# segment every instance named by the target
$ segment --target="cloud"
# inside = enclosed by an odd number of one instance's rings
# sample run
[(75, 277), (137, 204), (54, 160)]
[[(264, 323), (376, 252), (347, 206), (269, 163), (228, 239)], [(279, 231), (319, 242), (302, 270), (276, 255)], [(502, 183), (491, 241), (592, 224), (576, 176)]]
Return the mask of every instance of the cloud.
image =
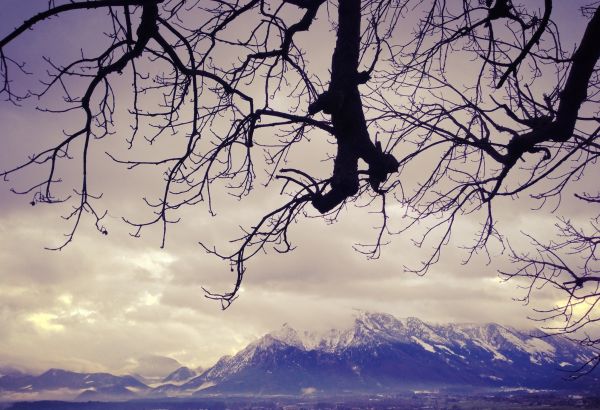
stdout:
[(135, 359), (130, 359), (127, 363), (121, 370), (122, 373), (131, 374), (138, 374), (148, 378), (165, 377), (183, 365), (176, 360), (168, 357), (153, 355), (145, 355)]
[[(288, 254), (260, 255), (250, 263), (240, 297), (227, 311), (221, 311), (218, 304), (203, 297), (202, 285), (214, 291), (227, 291), (232, 287), (233, 274), (226, 263), (205, 253), (197, 244), (198, 237), (207, 234), (217, 243), (229, 235), (219, 236), (220, 219), (191, 213), (170, 233), (166, 248), (161, 250), (151, 238), (133, 239), (124, 224), (114, 224), (108, 237), (99, 234), (87, 224), (83, 224), (74, 242), (60, 252), (47, 251), (42, 248), (60, 237), (62, 227), (52, 213), (23, 206), (0, 220), (0, 263), (3, 268), (0, 292), (3, 298), (0, 336), (1, 360), (8, 364), (41, 370), (45, 367), (64, 367), (80, 370), (128, 371), (128, 366), (147, 354), (169, 357), (189, 366), (209, 366), (222, 355), (235, 353), (253, 339), (287, 322), (302, 329), (320, 330), (349, 324), (355, 309), (389, 312), (399, 317), (414, 316), (436, 322), (493, 321), (522, 327), (530, 325), (525, 318), (529, 310), (511, 300), (519, 292), (513, 284), (500, 283), (497, 278), (498, 258), (488, 265), (485, 255), (476, 256), (472, 264), (460, 265), (465, 253), (450, 247), (444, 250), (444, 260), (423, 277), (404, 272), (403, 267), (419, 259), (428, 249), (415, 249), (407, 236), (399, 236), (383, 249), (383, 258), (370, 261), (353, 250), (353, 244), (373, 236), (377, 218), (360, 209), (347, 210), (336, 224), (328, 225), (317, 219), (305, 219), (292, 227), (291, 236), (298, 249)], [(523, 216), (516, 219), (515, 229), (543, 226), (546, 230), (552, 217)], [(259, 204), (245, 208), (230, 225), (254, 218), (264, 208)]]

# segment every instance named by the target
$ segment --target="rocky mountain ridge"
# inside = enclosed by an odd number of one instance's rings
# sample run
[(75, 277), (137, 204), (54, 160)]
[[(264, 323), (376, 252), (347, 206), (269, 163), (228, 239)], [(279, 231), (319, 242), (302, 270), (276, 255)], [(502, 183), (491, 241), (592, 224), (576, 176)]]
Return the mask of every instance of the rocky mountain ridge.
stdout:
[(593, 374), (572, 383), (564, 379), (593, 356), (593, 350), (577, 345), (563, 337), (546, 337), (538, 330), (524, 331), (496, 324), (457, 324), (435, 325), (414, 318), (398, 319), (388, 314), (363, 312), (357, 316), (352, 326), (345, 329), (333, 329), (323, 334), (305, 331), (300, 332), (286, 324), (256, 340), (233, 356), (224, 356), (215, 365), (199, 374), (183, 366), (163, 379), (162, 383), (151, 387), (130, 376), (116, 376), (100, 373), (77, 373), (54, 369), (37, 376), (14, 373), (0, 377), (0, 398), (25, 397), (61, 391), (71, 394), (73, 398), (88, 399), (92, 398), (155, 397), (226, 394), (268, 395), (273, 394), (328, 394), (407, 390), (429, 388), (486, 388), (585, 389), (599, 385), (598, 377)]
[(563, 379), (592, 357), (592, 351), (560, 337), (545, 338), (539, 330), (523, 331), (495, 324), (476, 325), (470, 324), (432, 325), (415, 318), (398, 319), (391, 315), (378, 313), (360, 313), (350, 329), (333, 329), (321, 336), (306, 332), (299, 332), (287, 325), (258, 339), (234, 356), (224, 357), (214, 366), (182, 386), (183, 390), (194, 391), (198, 394), (213, 392), (253, 392), (299, 394), (306, 390), (327, 392), (346, 391), (370, 391), (409, 388), (452, 386), (557, 388), (570, 385)]

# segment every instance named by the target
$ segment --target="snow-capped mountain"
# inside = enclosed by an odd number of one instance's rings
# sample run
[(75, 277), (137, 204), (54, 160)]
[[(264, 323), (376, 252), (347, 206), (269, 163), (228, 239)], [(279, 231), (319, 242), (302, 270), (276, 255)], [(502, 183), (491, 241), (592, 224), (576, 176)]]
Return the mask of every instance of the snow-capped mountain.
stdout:
[(360, 313), (350, 328), (329, 330), (323, 334), (296, 330), (287, 324), (251, 343), (234, 356), (224, 356), (213, 366), (200, 374), (183, 366), (163, 379), (162, 384), (149, 386), (130, 376), (115, 376), (105, 373), (78, 373), (54, 369), (37, 376), (7, 370), (0, 377), (0, 399), (76, 398), (86, 400), (120, 399), (130, 397), (158, 397), (215, 394), (288, 394), (295, 395), (319, 393), (326, 394), (377, 392), (439, 388), (462, 389), (485, 388), (518, 388), (596, 390), (600, 383), (597, 372), (572, 382), (564, 379), (569, 376), (568, 370), (575, 370), (598, 352), (578, 345), (563, 337), (546, 337), (538, 330), (524, 331), (496, 324), (456, 324), (436, 325), (414, 318), (398, 319), (391, 315), (378, 313)]
[(543, 338), (540, 330), (524, 331), (495, 324), (476, 325), (470, 324), (435, 325), (426, 323), (416, 318), (398, 319), (389, 314), (373, 313), (360, 313), (350, 328), (342, 330), (333, 329), (321, 336), (308, 332), (299, 332), (287, 324), (255, 341), (234, 356), (223, 357), (217, 364), (199, 376), (181, 386), (184, 391), (200, 394), (222, 392), (253, 393), (279, 393), (300, 394), (304, 391), (338, 392), (345, 391), (367, 391), (406, 388), (466, 386), (494, 387), (575, 388), (587, 384), (598, 384), (598, 380), (591, 376), (576, 383), (565, 381), (568, 374), (563, 370), (575, 370), (595, 353), (590, 349), (586, 349), (561, 337)]

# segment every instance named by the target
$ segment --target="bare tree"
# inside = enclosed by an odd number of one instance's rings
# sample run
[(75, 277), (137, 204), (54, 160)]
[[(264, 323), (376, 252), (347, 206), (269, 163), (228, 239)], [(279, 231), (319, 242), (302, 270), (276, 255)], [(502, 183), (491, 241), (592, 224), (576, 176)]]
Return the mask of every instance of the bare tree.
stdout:
[[(562, 334), (582, 345), (597, 349), (600, 344), (600, 335), (591, 332), (600, 320), (599, 308), (600, 298), (600, 268), (597, 247), (600, 243), (598, 218), (594, 218), (586, 228), (575, 227), (569, 220), (561, 220), (555, 225), (559, 232), (559, 239), (544, 243), (529, 235), (534, 248), (533, 252), (520, 252), (510, 248), (511, 258), (518, 268), (513, 271), (500, 273), (507, 279), (516, 279), (521, 281), (526, 293), (520, 300), (528, 303), (535, 293), (547, 286), (551, 286), (559, 290), (564, 297), (559, 303), (544, 309), (535, 309), (539, 315), (535, 319), (545, 323), (544, 327), (549, 335)], [(574, 373), (572, 377), (576, 378), (592, 371), (600, 364), (600, 354), (589, 358)], [(584, 200), (598, 201), (589, 197)]]
[[(237, 275), (232, 291), (206, 294), (227, 308), (238, 293), (250, 257), (263, 250), (290, 251), (290, 226), (307, 214), (336, 220), (341, 209), (359, 198), (380, 210), (382, 221), (372, 244), (357, 249), (375, 259), (391, 234), (411, 235), (416, 245), (433, 244), (433, 250), (420, 266), (409, 268), (422, 275), (438, 260), (460, 216), (475, 215), (481, 218), (481, 230), (467, 247), (466, 263), (475, 252), (487, 252), (492, 237), (504, 245), (506, 239), (496, 227), (493, 206), (499, 199), (528, 195), (543, 206), (557, 207), (562, 195), (576, 195), (590, 207), (597, 207), (598, 195), (588, 194), (581, 180), (598, 168), (598, 120), (600, 9), (598, 1), (571, 11), (582, 15), (587, 25), (574, 50), (565, 50), (553, 14), (553, 0), (518, 2), (507, 0), (396, 0), (250, 0), (246, 1), (172, 0), (84, 0), (78, 1), (50, 1), (47, 9), (32, 16), (0, 40), (1, 93), (9, 104), (62, 89), (65, 106), (59, 112), (78, 111), (84, 115), (77, 131), (66, 132), (59, 144), (41, 149), (21, 164), (0, 173), (6, 179), (33, 166), (45, 169), (44, 178), (15, 192), (32, 196), (31, 204), (65, 202), (74, 203), (70, 230), (59, 250), (73, 240), (83, 215), (90, 214), (98, 230), (107, 235), (99, 196), (89, 185), (88, 152), (97, 139), (121, 137), (129, 147), (140, 143), (140, 134), (150, 144), (173, 132), (186, 138), (179, 153), (152, 160), (122, 159), (110, 154), (115, 163), (131, 168), (162, 166), (166, 173), (161, 198), (145, 201), (155, 210), (153, 219), (129, 222), (136, 237), (149, 225), (161, 224), (164, 244), (168, 224), (178, 221), (177, 212), (183, 206), (205, 202), (212, 213), (211, 190), (218, 186), (243, 199), (257, 183), (256, 153), (265, 154), (266, 175), (260, 182), (281, 192), (286, 199), (240, 236), (235, 252), (225, 255), (206, 245), (205, 250), (230, 262)], [(531, 291), (541, 283), (554, 285), (569, 296), (565, 305), (550, 310), (544, 318), (552, 321), (561, 314), (566, 325), (553, 329), (570, 334), (598, 321), (597, 219), (586, 232), (565, 220), (558, 225), (564, 242), (544, 244), (532, 238), (539, 256), (511, 252), (518, 267), (505, 277), (525, 279)], [(10, 76), (27, 68), (10, 55), (24, 33), (52, 18), (75, 12), (105, 14), (110, 27), (105, 48), (84, 49), (75, 61), (56, 62), (48, 55), (50, 79), (39, 92), (16, 90)], [(315, 154), (333, 163), (328, 175), (317, 175), (289, 158), (301, 143), (329, 137), (334, 154), (327, 149)], [(324, 72), (305, 57), (314, 45), (303, 42), (304, 31), (334, 29), (329, 72)], [(54, 194), (59, 178), (58, 164), (71, 158), (81, 162), (81, 182), (69, 199)], [(125, 74), (131, 81), (132, 106), (117, 106), (116, 81)], [(392, 202), (400, 205), (406, 214), (398, 231), (389, 229), (387, 209)], [(129, 110), (131, 130), (126, 136), (114, 117), (118, 111)], [(142, 100), (147, 94), (160, 95), (160, 103), (150, 108)], [(583, 264), (567, 265), (562, 253), (583, 257)], [(572, 313), (581, 302), (590, 308), (580, 317)], [(583, 338), (581, 342), (598, 347), (598, 339)], [(284, 98), (286, 103), (275, 103), (274, 96)]]

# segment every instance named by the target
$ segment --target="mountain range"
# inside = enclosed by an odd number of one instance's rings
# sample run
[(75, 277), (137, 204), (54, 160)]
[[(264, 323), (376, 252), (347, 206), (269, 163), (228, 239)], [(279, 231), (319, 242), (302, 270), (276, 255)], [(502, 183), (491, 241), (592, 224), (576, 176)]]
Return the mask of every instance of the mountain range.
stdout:
[(331, 329), (325, 334), (298, 331), (287, 324), (253, 342), (234, 356), (224, 356), (212, 367), (199, 374), (186, 367), (179, 368), (158, 383), (149, 386), (131, 376), (116, 376), (105, 373), (78, 373), (54, 369), (37, 376), (13, 372), (0, 377), (0, 398), (13, 399), (45, 397), (54, 393), (81, 399), (120, 399), (134, 397), (199, 396), (214, 395), (301, 395), (388, 392), (429, 389), (565, 389), (576, 390), (597, 388), (600, 382), (595, 373), (571, 382), (565, 379), (598, 352), (559, 336), (547, 337), (538, 330), (524, 331), (496, 324), (456, 324), (434, 325), (415, 318), (399, 319), (384, 313), (359, 313), (350, 329)]

